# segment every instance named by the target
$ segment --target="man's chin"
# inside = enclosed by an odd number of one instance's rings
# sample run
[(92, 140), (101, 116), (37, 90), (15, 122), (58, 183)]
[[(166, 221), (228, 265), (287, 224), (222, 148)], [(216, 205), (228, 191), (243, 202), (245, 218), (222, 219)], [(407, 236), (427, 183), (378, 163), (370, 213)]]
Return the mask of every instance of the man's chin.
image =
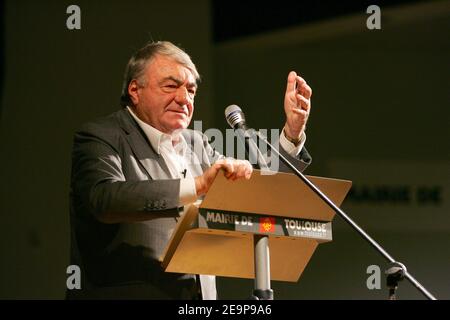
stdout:
[(177, 121), (175, 122), (170, 124), (170, 127), (172, 132), (179, 131), (186, 129), (189, 125), (189, 122), (183, 121)]

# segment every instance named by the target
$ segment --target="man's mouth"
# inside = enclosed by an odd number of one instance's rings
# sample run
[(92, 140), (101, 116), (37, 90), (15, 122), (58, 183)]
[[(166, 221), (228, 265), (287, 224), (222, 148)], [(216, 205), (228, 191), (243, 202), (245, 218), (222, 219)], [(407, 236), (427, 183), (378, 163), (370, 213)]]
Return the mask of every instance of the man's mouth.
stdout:
[(180, 114), (187, 116), (188, 116), (188, 113), (186, 111), (182, 110), (175, 110), (171, 109), (167, 111), (172, 112)]

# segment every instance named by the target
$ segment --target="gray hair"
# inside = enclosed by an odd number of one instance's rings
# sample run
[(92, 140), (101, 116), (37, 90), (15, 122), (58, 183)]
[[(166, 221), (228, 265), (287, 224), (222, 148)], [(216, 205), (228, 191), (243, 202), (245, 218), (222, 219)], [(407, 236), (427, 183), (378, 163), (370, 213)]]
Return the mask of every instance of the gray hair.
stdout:
[(160, 41), (154, 42), (150, 42), (133, 54), (128, 63), (125, 70), (120, 101), (121, 105), (124, 107), (131, 104), (131, 99), (128, 93), (128, 86), (133, 80), (137, 80), (140, 85), (146, 85), (145, 70), (148, 65), (156, 55), (162, 55), (173, 59), (191, 71), (194, 76), (197, 83), (200, 81), (200, 76), (196, 68), (189, 55), (183, 50), (172, 43), (167, 41)]

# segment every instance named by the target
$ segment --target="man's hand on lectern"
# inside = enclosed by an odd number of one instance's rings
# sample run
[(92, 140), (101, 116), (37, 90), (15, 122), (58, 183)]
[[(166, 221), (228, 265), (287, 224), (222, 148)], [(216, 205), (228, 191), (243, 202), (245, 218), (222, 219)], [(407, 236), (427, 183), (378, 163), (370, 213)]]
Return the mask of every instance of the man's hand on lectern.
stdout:
[(195, 180), (197, 195), (198, 197), (207, 193), (219, 171), (221, 170), (224, 172), (224, 176), (229, 180), (234, 181), (238, 179), (244, 178), (248, 180), (252, 176), (253, 169), (249, 161), (245, 160), (240, 160), (229, 158), (225, 158), (217, 161), (200, 176), (196, 177)]

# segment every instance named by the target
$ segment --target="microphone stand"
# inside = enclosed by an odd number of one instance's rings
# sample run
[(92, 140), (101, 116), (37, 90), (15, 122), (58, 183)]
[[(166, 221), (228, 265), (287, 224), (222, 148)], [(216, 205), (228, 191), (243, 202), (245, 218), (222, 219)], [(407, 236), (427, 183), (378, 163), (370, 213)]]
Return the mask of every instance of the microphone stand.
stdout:
[[(387, 274), (387, 285), (389, 289), (389, 300), (395, 300), (396, 298), (395, 293), (398, 286), (398, 282), (404, 278), (405, 278), (412, 284), (427, 298), (431, 300), (435, 300), (437, 299), (409, 273), (404, 265), (398, 262), (388, 253), (360, 227), (342, 210), (338, 207), (319, 189), (312, 183), (287, 159), (272, 145), (268, 142), (266, 138), (257, 131), (252, 130), (258, 138), (268, 145), (272, 152), (275, 152), (278, 156), (294, 173), (298, 177), (332, 209), (352, 227), (356, 231), (392, 265), (385, 273)], [(266, 259), (268, 259), (268, 253)]]
[[(252, 300), (274, 300), (274, 293), (270, 286), (270, 263), (269, 240), (268, 235), (261, 235), (253, 234), (254, 258), (254, 268), (255, 274), (254, 289), (252, 294), (249, 299)], [(257, 169), (267, 170), (268, 166), (264, 157), (261, 153), (256, 143), (253, 139), (254, 135), (253, 130), (248, 130), (244, 127), (234, 129), (237, 136), (245, 146), (246, 156), (252, 164), (256, 164)]]

